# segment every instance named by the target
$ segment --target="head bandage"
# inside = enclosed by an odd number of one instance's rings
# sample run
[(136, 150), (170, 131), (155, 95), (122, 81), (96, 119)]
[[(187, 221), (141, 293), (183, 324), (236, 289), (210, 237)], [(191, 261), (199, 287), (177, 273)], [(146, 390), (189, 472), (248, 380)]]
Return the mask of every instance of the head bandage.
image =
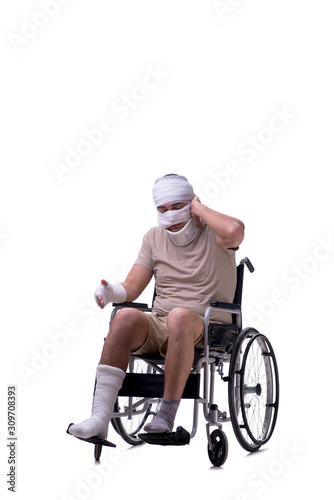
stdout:
[(183, 176), (172, 174), (157, 179), (154, 185), (153, 190), (153, 197), (156, 207), (172, 202), (182, 201), (186, 202), (190, 202), (194, 196), (194, 192), (193, 188), (186, 178)]

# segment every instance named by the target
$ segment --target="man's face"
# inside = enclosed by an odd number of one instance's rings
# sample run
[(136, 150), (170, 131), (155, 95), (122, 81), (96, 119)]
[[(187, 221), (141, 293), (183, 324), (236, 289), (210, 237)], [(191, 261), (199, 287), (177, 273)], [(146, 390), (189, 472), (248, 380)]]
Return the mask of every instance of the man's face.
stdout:
[[(165, 213), (166, 211), (175, 210), (179, 210), (185, 207), (188, 204), (185, 202), (171, 202), (163, 205), (161, 205), (156, 209), (161, 213)], [(181, 222), (183, 223), (175, 224), (167, 228), (169, 231), (173, 232), (177, 232), (181, 230), (187, 223), (188, 222)]]

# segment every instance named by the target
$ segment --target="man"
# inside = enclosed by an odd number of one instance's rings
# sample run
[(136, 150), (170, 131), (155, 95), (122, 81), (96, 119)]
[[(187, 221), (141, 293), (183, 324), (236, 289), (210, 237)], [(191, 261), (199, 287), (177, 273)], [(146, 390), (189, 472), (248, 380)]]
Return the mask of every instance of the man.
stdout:
[[(151, 314), (130, 308), (123, 308), (115, 316), (104, 344), (100, 362), (97, 368), (97, 380), (91, 417), (78, 424), (72, 424), (67, 431), (76, 437), (87, 438), (94, 436), (106, 438), (111, 417), (118, 392), (122, 385), (131, 352), (139, 355), (159, 353), (165, 356), (165, 384), (161, 406), (156, 416), (143, 429), (150, 433), (172, 432), (175, 417), (186, 382), (191, 369), (194, 355), (194, 346), (203, 347), (203, 315), (212, 300), (233, 302), (236, 283), (235, 251), (244, 238), (244, 224), (239, 220), (212, 210), (200, 202), (186, 178), (175, 174), (169, 174), (156, 180), (153, 189), (153, 197), (158, 213), (158, 226), (153, 228), (145, 235), (138, 257), (124, 282), (112, 285), (103, 280), (95, 293), (96, 302), (102, 309), (110, 302), (131, 302), (138, 298), (154, 275), (156, 284), (156, 296)], [(226, 315), (220, 319), (230, 323), (230, 316)]]

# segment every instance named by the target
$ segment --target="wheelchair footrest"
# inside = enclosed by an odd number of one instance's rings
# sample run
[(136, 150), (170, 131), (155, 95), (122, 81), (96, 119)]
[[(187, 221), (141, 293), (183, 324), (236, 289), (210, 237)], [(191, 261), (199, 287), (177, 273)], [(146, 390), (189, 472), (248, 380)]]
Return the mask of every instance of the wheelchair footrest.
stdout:
[(172, 445), (176, 446), (179, 445), (184, 445), (189, 444), (190, 440), (190, 433), (183, 428), (184, 427), (178, 426), (176, 432), (156, 433), (148, 433), (138, 434), (138, 437), (148, 444), (152, 444), (165, 446)]
[(83, 438), (72, 435), (69, 431), (70, 427), (74, 424), (70, 424), (66, 432), (70, 435), (77, 438), (77, 439), (91, 443), (95, 445), (98, 445), (112, 447), (116, 447), (116, 445), (105, 439), (101, 438), (97, 436), (93, 436), (88, 438)]

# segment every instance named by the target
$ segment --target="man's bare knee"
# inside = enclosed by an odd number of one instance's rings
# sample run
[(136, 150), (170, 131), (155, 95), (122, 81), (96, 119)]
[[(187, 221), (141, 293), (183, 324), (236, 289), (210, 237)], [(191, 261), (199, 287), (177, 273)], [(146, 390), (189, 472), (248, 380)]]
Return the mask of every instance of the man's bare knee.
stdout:
[(132, 351), (140, 347), (145, 341), (148, 334), (149, 325), (148, 324), (148, 320), (146, 314), (141, 311), (129, 308), (124, 308), (117, 312), (117, 313), (113, 320), (110, 328), (108, 337), (116, 339), (123, 344), (126, 343)]
[(176, 338), (179, 338), (184, 335), (189, 338), (197, 339), (200, 335), (202, 331), (203, 327), (203, 322), (201, 318), (195, 313), (185, 308), (177, 307), (172, 310), (168, 315), (167, 322), (167, 326), (170, 339), (175, 335)]
[(179, 330), (184, 329), (191, 329), (197, 326), (201, 326), (202, 322), (201, 318), (197, 314), (190, 310), (183, 307), (176, 307), (170, 311), (167, 318), (167, 323), (168, 329), (175, 329)]
[(123, 308), (117, 312), (111, 324), (109, 333), (117, 332), (119, 331), (123, 334), (130, 332), (138, 328), (140, 329), (145, 328), (148, 323), (146, 316), (144, 313), (135, 309), (127, 308)]
[(190, 311), (186, 309), (181, 307), (178, 307), (171, 310), (168, 315), (167, 322), (169, 328), (172, 328), (187, 325), (188, 323), (189, 317), (191, 317), (193, 313)]
[(140, 311), (128, 308), (125, 308), (118, 311), (112, 322), (108, 335), (105, 341), (101, 357), (100, 364), (109, 364), (120, 368), (125, 371), (128, 361), (131, 352), (136, 350), (145, 342), (148, 332), (148, 321), (146, 315)]

